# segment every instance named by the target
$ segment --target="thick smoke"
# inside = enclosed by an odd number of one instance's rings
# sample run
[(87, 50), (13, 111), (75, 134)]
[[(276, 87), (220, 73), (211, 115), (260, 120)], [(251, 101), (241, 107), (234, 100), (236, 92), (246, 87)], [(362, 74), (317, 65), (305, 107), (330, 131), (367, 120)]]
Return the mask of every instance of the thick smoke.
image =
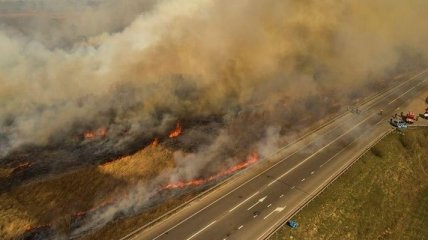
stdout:
[[(129, 0), (124, 1), (95, 1), (78, 7), (80, 13), (63, 11), (61, 20), (51, 28), (51, 20), (44, 19), (30, 23), (14, 23), (10, 18), (0, 24), (0, 163), (6, 163), (9, 156), (24, 147), (68, 144), (85, 131), (102, 127), (108, 128), (108, 136), (96, 145), (97, 151), (120, 151), (140, 140), (163, 136), (179, 121), (215, 119), (205, 126), (215, 126), (211, 132), (205, 133), (206, 128), (189, 130), (181, 141), (191, 140), (201, 143), (189, 152), (177, 152), (177, 171), (159, 178), (172, 180), (197, 177), (207, 174), (206, 169), (216, 170), (235, 161), (234, 156), (240, 148), (258, 151), (265, 156), (276, 147), (271, 137), (277, 139), (294, 123), (310, 118), (322, 117), (364, 94), (370, 84), (410, 68), (420, 68), (426, 64), (428, 33), (426, 29), (428, 2), (424, 0), (352, 0), (348, 1), (322, 0), (237, 0), (233, 1), (219, 0)], [(53, 1), (47, 5), (51, 10), (67, 4)], [(97, 144), (80, 140), (77, 144)], [(134, 206), (138, 198), (126, 206)], [(263, 138), (266, 144), (256, 143)]]
[[(1, 101), (0, 120), (2, 134), (1, 151), (3, 156), (11, 150), (26, 144), (46, 144), (58, 135), (71, 132), (78, 122), (109, 126), (113, 136), (119, 132), (145, 132), (149, 135), (162, 132), (176, 120), (184, 116), (202, 117), (217, 114), (223, 114), (253, 104), (263, 103), (271, 105), (281, 97), (299, 98), (328, 91), (343, 91), (360, 86), (365, 82), (395, 69), (403, 56), (425, 57), (427, 34), (424, 24), (427, 17), (423, 10), (427, 3), (417, 0), (405, 3), (401, 1), (262, 1), (183, 1), (160, 1), (150, 10), (138, 16), (130, 25), (119, 32), (106, 32), (76, 43), (72, 49), (51, 48), (43, 43), (14, 32), (5, 26), (0, 32), (0, 97)], [(92, 25), (89, 17), (87, 22), (77, 25), (80, 30)], [(98, 15), (92, 21), (97, 23)]]

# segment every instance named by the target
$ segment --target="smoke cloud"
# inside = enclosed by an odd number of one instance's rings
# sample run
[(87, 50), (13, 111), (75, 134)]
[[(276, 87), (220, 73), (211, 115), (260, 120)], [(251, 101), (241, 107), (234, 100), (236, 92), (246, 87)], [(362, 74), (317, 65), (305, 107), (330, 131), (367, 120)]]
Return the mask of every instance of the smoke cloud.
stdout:
[[(263, 1), (239, 0), (234, 1), (218, 0), (128, 0), (124, 1), (87, 1), (73, 7), (79, 11), (68, 11), (70, 3), (55, 1), (45, 3), (44, 8), (61, 13), (55, 25), (48, 25), (53, 21), (49, 16), (30, 23), (6, 18), (0, 25), (0, 163), (8, 164), (11, 155), (25, 147), (71, 144), (88, 145), (100, 151), (122, 151), (142, 140), (164, 135), (174, 127), (177, 121), (185, 121), (189, 130), (178, 143), (188, 147), (190, 141), (199, 143), (187, 151), (176, 152), (177, 171), (159, 178), (172, 180), (187, 179), (207, 175), (232, 163), (239, 149), (255, 150), (266, 156), (278, 147), (279, 136), (294, 130), (294, 125), (325, 116), (371, 91), (374, 84), (406, 70), (420, 68), (426, 65), (428, 34), (426, 29), (428, 2), (424, 0), (352, 0), (348, 1), (326, 0), (267, 0)], [(72, 139), (86, 131), (100, 127), (108, 128), (108, 136), (99, 142)], [(204, 120), (204, 127), (198, 125), (198, 120)], [(135, 206), (135, 200), (123, 205)], [(80, 157), (75, 157), (72, 161), (82, 161)]]
[[(149, 135), (164, 131), (174, 121), (184, 116), (203, 117), (216, 114), (222, 114), (260, 102), (271, 105), (280, 97), (299, 98), (328, 91), (344, 91), (359, 87), (367, 81), (382, 76), (395, 69), (405, 55), (418, 59), (425, 57), (428, 34), (424, 27), (426, 16), (423, 11), (426, 2), (416, 0), (404, 3), (400, 1), (266, 1), (262, 2), (246, 1), (225, 2), (204, 0), (176, 1), (140, 1), (141, 6), (150, 6), (126, 27), (117, 32), (86, 31), (106, 16), (113, 22), (117, 14), (94, 14), (92, 19), (86, 17), (84, 23), (76, 24), (77, 32), (88, 33), (88, 40), (75, 42), (71, 48), (52, 47), (41, 41), (36, 41), (5, 26), (0, 30), (0, 101), (0, 121), (2, 132), (1, 152), (3, 156), (9, 151), (25, 144), (47, 144), (56, 135), (71, 131), (77, 122), (110, 126), (113, 136), (116, 131), (144, 131)], [(105, 22), (107, 31), (120, 28)]]

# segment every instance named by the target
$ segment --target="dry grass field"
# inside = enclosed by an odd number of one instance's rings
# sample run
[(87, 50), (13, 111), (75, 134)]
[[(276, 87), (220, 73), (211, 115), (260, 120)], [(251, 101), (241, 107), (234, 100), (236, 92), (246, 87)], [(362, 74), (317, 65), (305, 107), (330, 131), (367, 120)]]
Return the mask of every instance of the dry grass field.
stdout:
[[(61, 228), (66, 231), (70, 216), (79, 212), (86, 211), (107, 201), (115, 199), (137, 183), (151, 178), (157, 175), (163, 170), (174, 166), (172, 152), (160, 146), (156, 147), (149, 147), (130, 156), (100, 166), (87, 168), (20, 186), (0, 194), (0, 236), (10, 240), (21, 235), (26, 229), (46, 225), (55, 225), (55, 228)], [(8, 177), (11, 173), (11, 169), (0, 169), (0, 177)]]

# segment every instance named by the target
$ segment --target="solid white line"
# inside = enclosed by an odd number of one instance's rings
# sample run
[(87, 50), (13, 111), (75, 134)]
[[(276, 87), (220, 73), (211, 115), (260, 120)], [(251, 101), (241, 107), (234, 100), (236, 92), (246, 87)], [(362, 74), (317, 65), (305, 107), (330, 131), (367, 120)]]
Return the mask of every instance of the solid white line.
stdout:
[(271, 204), (270, 204), (266, 207), (268, 208), (273, 205)]
[(390, 105), (391, 104), (406, 94), (410, 91), (417, 87), (419, 85), (417, 85), (413, 87), (408, 90), (402, 94), (400, 95), (396, 98), (387, 104)]
[(298, 164), (296, 165), (292, 168), (268, 184), (268, 186), (270, 186), (281, 179), (282, 178), (303, 164), (314, 156), (328, 147), (334, 143), (339, 139), (347, 134), (353, 130), (361, 125), (373, 116), (375, 114), (371, 114), (366, 118), (344, 133), (339, 136), (335, 139), (326, 145), (322, 148), (318, 150), (311, 155), (306, 158)]
[(203, 231), (205, 230), (216, 222), (216, 220), (215, 220), (208, 225), (203, 228), (185, 240), (189, 240), (193, 238), (199, 234)]
[[(232, 191), (228, 192), (221, 197), (214, 201), (209, 204), (203, 208), (189, 216), (162, 233), (156, 237), (151, 240), (155, 240), (159, 238), (164, 234), (170, 231), (188, 220), (206, 209), (227, 196), (234, 192), (238, 189), (252, 181), (257, 178), (261, 175), (267, 172), (276, 166), (293, 156), (305, 148), (302, 148), (297, 150), (283, 159), (277, 162), (273, 165), (267, 169), (258, 174), (235, 188)], [(416, 75), (410, 79), (389, 90), (383, 94), (379, 96), (378, 97), (384, 96), (383, 97), (383, 98), (387, 95), (388, 95), (394, 90), (408, 82), (416, 78), (425, 73), (428, 72), (428, 70), (426, 70)], [(133, 234), (141, 230), (141, 227), (133, 232), (122, 238), (121, 240), (128, 238)], [(307, 135), (308, 137), (312, 134), (322, 129), (323, 128), (321, 128)], [(291, 189), (295, 189), (294, 185)], [(326, 132), (328, 134), (331, 130)], [(423, 82), (427, 80), (425, 79)], [(300, 140), (296, 142), (296, 143), (300, 141)], [(289, 145), (285, 146), (288, 147)]]
[(242, 229), (244, 226), (242, 224), (239, 228), (238, 226), (238, 230)]
[[(385, 99), (385, 97), (392, 94), (395, 90), (399, 88), (403, 85), (411, 81), (428, 72), (428, 68), (427, 70), (420, 72), (422, 73), (417, 74), (409, 79), (393, 87), (382, 94), (378, 96), (371, 100), (372, 101), (376, 99), (376, 98), (380, 98), (382, 96), (383, 99)], [(366, 110), (367, 111), (373, 108), (375, 104), (371, 104)], [(426, 79), (422, 81), (423, 82), (427, 81), (426, 80)]]
[(240, 206), (246, 202), (259, 193), (259, 191), (258, 191), (252, 195), (237, 205), (233, 208), (229, 210), (229, 213), (233, 211)]
[[(359, 136), (352, 141), (352, 142), (347, 145), (334, 155), (322, 164), (321, 163), (320, 168), (322, 168), (322, 167), (333, 159), (344, 151), (345, 151), (347, 147), (354, 143), (362, 137), (364, 135), (359, 135)], [(382, 122), (382, 121), (383, 120), (379, 121)]]
[(406, 94), (412, 90), (426, 81), (428, 79), (424, 79), (424, 80), (420, 82), (411, 88), (409, 89), (405, 92), (390, 102), (389, 101), (388, 105), (394, 102)]
[(245, 182), (241, 184), (232, 190), (228, 192), (221, 197), (217, 199), (201, 209), (194, 213), (189, 216), (160, 234), (156, 237), (151, 240), (155, 240), (159, 238), (164, 234), (170, 231), (185, 222), (189, 219), (193, 217), (224, 198), (234, 192), (238, 189), (252, 181), (281, 163), (293, 156), (305, 148), (300, 148), (294, 152), (283, 159), (279, 161), (267, 169), (258, 174)]
[[(342, 149), (330, 158), (325, 162), (324, 163), (320, 165), (320, 169), (322, 167), (333, 159), (344, 151), (346, 150), (346, 148), (342, 148)], [(355, 142), (354, 140), (351, 144), (354, 142)]]
[[(304, 198), (302, 202), (301, 200), (300, 203), (304, 203), (306, 202), (308, 198), (312, 197), (313, 195), (319, 191), (319, 189), (325, 186), (326, 182), (330, 181), (330, 179), (336, 177), (338, 173), (339, 173), (344, 169), (349, 166), (349, 163), (353, 161), (348, 161), (348, 165), (344, 165), (340, 168), (333, 174), (331, 175), (324, 181), (313, 191)], [(274, 225), (271, 227), (266, 231), (258, 238), (259, 240), (269, 232), (276, 226)], [(291, 212), (295, 212), (295, 209), (299, 208), (301, 206), (295, 206)], [(371, 141), (369, 145), (371, 146), (372, 145), (377, 141), (375, 140), (373, 141)]]

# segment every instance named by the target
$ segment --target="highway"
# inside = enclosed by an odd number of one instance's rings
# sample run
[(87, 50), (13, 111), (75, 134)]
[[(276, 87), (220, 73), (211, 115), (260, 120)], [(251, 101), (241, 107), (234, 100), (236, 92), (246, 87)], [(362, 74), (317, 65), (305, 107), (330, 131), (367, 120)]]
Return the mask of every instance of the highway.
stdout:
[[(399, 107), (428, 88), (428, 69), (410, 77), (398, 85), (376, 96), (359, 107), (360, 114), (349, 112), (341, 115), (323, 127), (311, 133), (294, 143), (283, 148), (270, 159), (249, 169), (216, 188), (216, 189), (189, 203), (179, 211), (151, 226), (138, 229), (122, 239), (190, 240), (231, 239), (265, 239), (281, 226), (348, 168), (370, 147), (392, 129), (388, 122), (389, 118), (396, 112), (400, 112)], [(382, 109), (384, 114), (379, 114)]]

